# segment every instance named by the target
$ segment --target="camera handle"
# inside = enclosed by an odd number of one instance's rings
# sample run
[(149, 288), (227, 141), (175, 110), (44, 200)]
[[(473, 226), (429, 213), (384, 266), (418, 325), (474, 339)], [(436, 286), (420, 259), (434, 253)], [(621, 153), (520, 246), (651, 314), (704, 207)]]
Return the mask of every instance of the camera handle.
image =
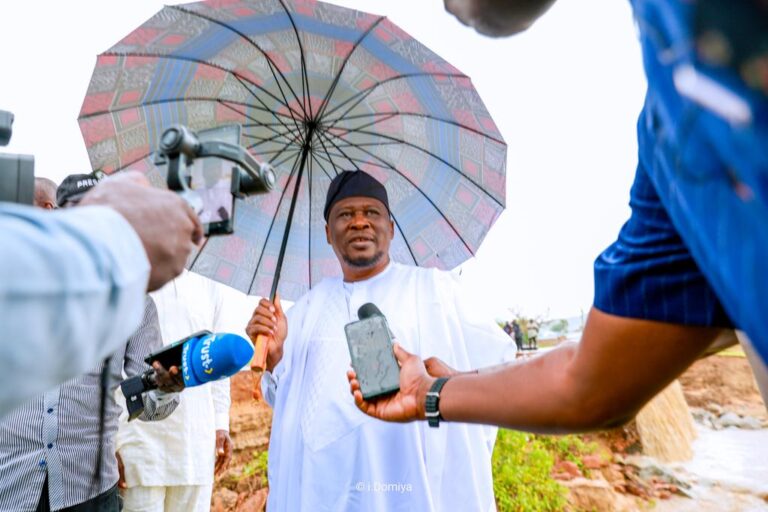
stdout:
[[(241, 146), (220, 141), (200, 142), (196, 135), (187, 128), (180, 125), (174, 125), (164, 131), (160, 140), (160, 152), (168, 158), (168, 170), (167, 183), (170, 190), (184, 193), (189, 192), (191, 179), (186, 170), (196, 158), (217, 157), (237, 164), (239, 171), (233, 173), (232, 184), (232, 194), (241, 199), (250, 195), (269, 192), (275, 187), (276, 177), (273, 167), (267, 163), (260, 163), (254, 158)], [(182, 155), (184, 159), (184, 167), (180, 169)]]

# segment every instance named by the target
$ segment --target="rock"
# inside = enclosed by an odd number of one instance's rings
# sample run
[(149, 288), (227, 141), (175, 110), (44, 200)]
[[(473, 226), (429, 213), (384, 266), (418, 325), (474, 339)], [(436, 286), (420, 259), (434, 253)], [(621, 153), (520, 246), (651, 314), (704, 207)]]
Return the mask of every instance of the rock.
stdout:
[(560, 461), (555, 464), (552, 470), (552, 477), (558, 480), (570, 480), (577, 477), (581, 477), (582, 474), (579, 468), (574, 462), (568, 461)]
[(694, 421), (701, 425), (705, 426), (709, 428), (715, 428), (714, 423), (716, 420), (717, 416), (708, 410), (700, 408), (691, 408), (691, 413), (694, 419)]
[(626, 480), (619, 464), (611, 464), (606, 467), (601, 469), (601, 472), (603, 476), (617, 491), (622, 492), (626, 489)]
[(582, 459), (582, 463), (586, 469), (599, 469), (608, 465), (608, 461), (603, 460), (599, 455), (585, 455)]
[(238, 505), (235, 512), (264, 512), (268, 493), (266, 489), (260, 489), (253, 494), (249, 496)]
[(639, 510), (634, 500), (626, 496), (621, 495), (614, 490), (609, 483), (604, 480), (591, 480), (581, 477), (561, 483), (569, 490), (568, 499), (569, 506), (568, 510), (578, 511), (583, 510), (589, 510), (623, 512), (634, 512)]
[(238, 495), (237, 493), (226, 488), (222, 488), (216, 490), (213, 496), (211, 508), (211, 512), (225, 512), (234, 509), (237, 501)]
[(733, 412), (727, 412), (715, 420), (715, 424), (718, 429), (733, 427), (742, 429), (755, 430), (762, 428), (762, 421), (756, 418), (749, 416), (741, 416)]
[(715, 416), (719, 416), (723, 414), (725, 412), (723, 408), (723, 407), (718, 404), (713, 402), (710, 402), (705, 405), (707, 411), (715, 415)]

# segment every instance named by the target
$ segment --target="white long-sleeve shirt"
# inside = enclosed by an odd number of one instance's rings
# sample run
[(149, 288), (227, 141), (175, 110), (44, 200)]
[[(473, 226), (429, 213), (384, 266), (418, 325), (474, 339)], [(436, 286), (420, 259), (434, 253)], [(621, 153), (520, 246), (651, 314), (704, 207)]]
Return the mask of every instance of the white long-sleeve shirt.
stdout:
[(142, 317), (150, 266), (142, 244), (136, 233), (122, 216), (108, 207), (85, 207), (59, 212), (50, 212), (8, 203), (0, 203), (0, 322), (3, 338), (0, 342), (0, 360), (5, 365), (0, 377), (0, 417), (14, 407), (62, 382), (86, 372), (106, 356), (119, 348), (137, 327)]
[[(145, 486), (207, 485), (212, 483), (215, 459), (215, 430), (229, 430), (230, 386), (229, 378), (203, 385), (184, 389), (180, 404), (172, 415), (159, 423), (126, 422), (127, 414), (123, 411), (116, 445), (125, 466), (126, 484), (130, 487), (139, 485)], [(220, 285), (197, 274), (185, 271), (182, 275), (151, 295), (156, 304), (164, 344), (170, 344), (204, 328), (217, 333), (224, 324), (223, 303)], [(118, 402), (124, 404), (122, 397)]]

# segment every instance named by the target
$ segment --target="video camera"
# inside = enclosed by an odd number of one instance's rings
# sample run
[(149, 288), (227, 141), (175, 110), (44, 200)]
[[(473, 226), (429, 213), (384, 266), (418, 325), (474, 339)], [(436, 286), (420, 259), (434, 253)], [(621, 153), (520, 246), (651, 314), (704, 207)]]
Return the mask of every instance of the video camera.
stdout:
[[(0, 153), (0, 201), (32, 205), (34, 198), (34, 157), (30, 155), (23, 155)], [(14, 117), (11, 112), (0, 110), (0, 146), (7, 146), (11, 139)]]
[(227, 125), (195, 133), (181, 125), (175, 125), (166, 129), (161, 135), (155, 165), (167, 165), (167, 184), (169, 189), (181, 194), (198, 214), (204, 226), (206, 235), (229, 234), (234, 230), (235, 199), (268, 192), (274, 188), (276, 181), (275, 172), (268, 163), (259, 163), (240, 144), (240, 125)]

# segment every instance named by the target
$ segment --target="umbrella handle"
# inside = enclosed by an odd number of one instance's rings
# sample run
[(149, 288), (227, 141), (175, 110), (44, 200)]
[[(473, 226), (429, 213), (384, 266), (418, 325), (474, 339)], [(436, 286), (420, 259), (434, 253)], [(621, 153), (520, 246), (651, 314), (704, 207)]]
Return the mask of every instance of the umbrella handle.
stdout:
[(254, 355), (251, 361), (250, 365), (251, 371), (264, 371), (266, 368), (266, 362), (268, 350), (268, 338), (264, 335), (259, 334), (253, 342), (254, 346)]

